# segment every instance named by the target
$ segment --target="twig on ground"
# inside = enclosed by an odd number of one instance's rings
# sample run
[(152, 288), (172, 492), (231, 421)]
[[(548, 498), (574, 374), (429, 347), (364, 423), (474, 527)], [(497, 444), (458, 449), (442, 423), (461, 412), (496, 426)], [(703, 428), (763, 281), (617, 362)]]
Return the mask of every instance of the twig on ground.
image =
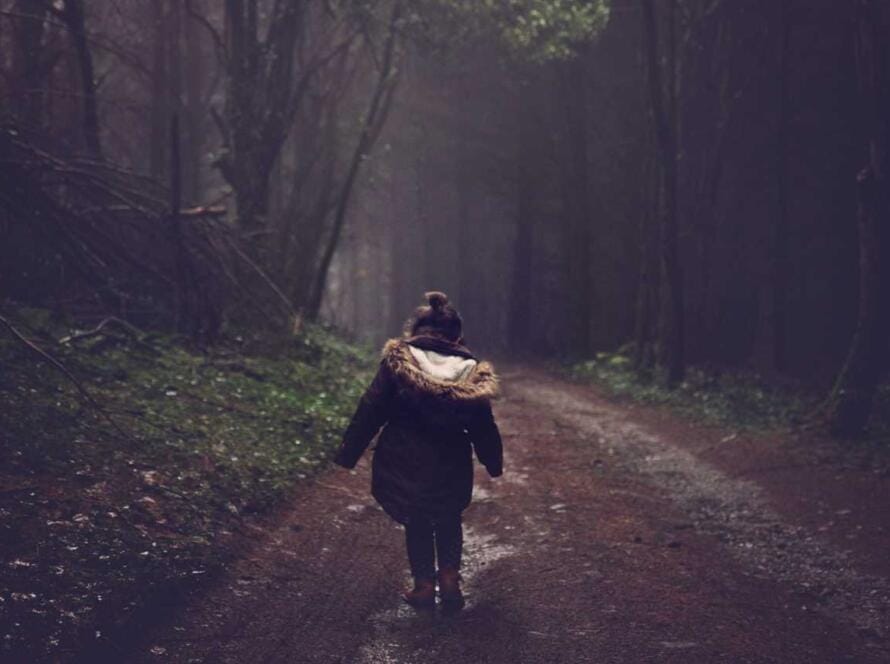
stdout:
[(119, 426), (110, 415), (90, 394), (82, 384), (62, 363), (26, 337), (4, 317), (0, 315), (0, 321), (21, 343), (62, 372), (75, 386), (84, 399), (117, 431), (126, 439), (132, 442), (132, 437)]
[(79, 340), (96, 336), (101, 333), (104, 328), (110, 324), (116, 324), (124, 328), (126, 331), (135, 336), (143, 336), (143, 333), (132, 325), (116, 317), (110, 316), (102, 320), (95, 328), (63, 337), (59, 341), (60, 344), (67, 344)]
[(60, 344), (66, 345), (73, 342), (94, 337), (103, 333), (104, 328), (110, 325), (114, 325), (122, 329), (132, 337), (134, 341), (156, 355), (161, 353), (148, 343), (144, 341), (145, 333), (126, 321), (113, 316), (109, 316), (104, 319), (93, 329), (75, 333), (64, 337), (59, 340)]

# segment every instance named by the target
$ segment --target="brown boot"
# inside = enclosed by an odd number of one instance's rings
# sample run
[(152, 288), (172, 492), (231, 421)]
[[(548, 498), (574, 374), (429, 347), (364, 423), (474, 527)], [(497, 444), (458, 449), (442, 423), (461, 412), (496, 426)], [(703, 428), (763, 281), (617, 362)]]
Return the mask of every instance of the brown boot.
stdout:
[(438, 571), (439, 592), (442, 608), (446, 612), (454, 612), (459, 611), (465, 606), (465, 601), (460, 586), (460, 582), (461, 578), (458, 570), (451, 568), (443, 568)]
[(414, 589), (403, 593), (402, 597), (404, 601), (416, 609), (432, 609), (435, 605), (435, 584), (433, 580), (429, 579), (415, 579)]

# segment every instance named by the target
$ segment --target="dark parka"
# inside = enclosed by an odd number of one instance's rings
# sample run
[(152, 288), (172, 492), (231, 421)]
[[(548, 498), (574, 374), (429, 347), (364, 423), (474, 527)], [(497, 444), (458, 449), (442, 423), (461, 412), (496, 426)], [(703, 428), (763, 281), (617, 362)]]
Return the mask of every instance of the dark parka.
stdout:
[(347, 468), (353, 468), (371, 441), (381, 428), (372, 463), (372, 494), (387, 513), (398, 522), (433, 521), (458, 513), (470, 504), (473, 482), (473, 451), (492, 477), (502, 474), (502, 444), (489, 401), (497, 395), (498, 383), (491, 364), (479, 361), (464, 378), (453, 381), (441, 380), (423, 371), (410, 352), (409, 346), (476, 360), (464, 346), (436, 336), (423, 335), (404, 339), (392, 339), (385, 344), (376, 377), (362, 397), (334, 461)]

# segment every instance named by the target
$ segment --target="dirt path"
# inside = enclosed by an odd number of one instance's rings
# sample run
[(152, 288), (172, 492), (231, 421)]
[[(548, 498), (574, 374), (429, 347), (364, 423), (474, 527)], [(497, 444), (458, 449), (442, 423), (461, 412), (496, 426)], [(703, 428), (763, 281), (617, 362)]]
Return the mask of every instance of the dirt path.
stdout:
[(594, 662), (890, 662), (890, 586), (877, 565), (832, 541), (762, 485), (735, 476), (691, 451), (681, 431), (632, 416), (633, 409), (608, 402), (589, 390), (526, 368), (505, 372), (506, 395), (495, 407), (507, 449), (506, 476), (493, 482), (477, 472), (476, 500), (466, 514), (466, 584), (469, 606), (455, 618), (417, 615), (399, 603), (397, 594), (407, 580), (401, 531), (376, 507), (368, 494), (368, 460), (354, 474), (335, 468), (305, 487), (275, 529), (258, 531), (255, 549), (216, 586), (184, 610), (172, 611), (169, 621), (117, 661), (156, 662), (337, 662), (362, 664)]

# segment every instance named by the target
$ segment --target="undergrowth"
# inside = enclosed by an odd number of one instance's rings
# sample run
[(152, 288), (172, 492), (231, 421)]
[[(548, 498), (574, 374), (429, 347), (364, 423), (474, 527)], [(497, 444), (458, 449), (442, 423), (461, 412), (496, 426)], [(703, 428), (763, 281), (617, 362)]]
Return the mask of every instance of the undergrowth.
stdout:
[[(577, 379), (596, 383), (614, 396), (642, 403), (668, 406), (684, 415), (710, 423), (745, 430), (771, 430), (791, 427), (805, 423), (818, 409), (825, 396), (823, 392), (800, 383), (787, 380), (770, 382), (752, 371), (734, 370), (708, 370), (698, 367), (688, 368), (685, 382), (670, 390), (659, 381), (641, 376), (633, 367), (630, 358), (621, 353), (597, 353), (596, 358), (567, 366), (568, 373)], [(873, 435), (880, 437), (884, 426), (877, 416)], [(890, 391), (884, 389), (878, 402), (890, 403)]]
[(234, 334), (207, 354), (191, 351), (173, 337), (156, 334), (139, 338), (109, 333), (61, 345), (58, 340), (72, 329), (43, 311), (18, 309), (6, 315), (23, 334), (62, 362), (115, 422), (116, 426), (89, 404), (63, 374), (2, 329), (0, 338), (0, 659), (15, 661), (65, 661), (88, 643), (114, 637), (112, 630), (162, 595), (182, 591), (213, 575), (232, 554), (232, 543), (249, 516), (267, 512), (301, 479), (316, 471), (332, 454), (364, 385), (369, 381), (374, 362), (370, 352), (350, 346), (325, 330), (310, 326), (297, 338), (273, 342)]

